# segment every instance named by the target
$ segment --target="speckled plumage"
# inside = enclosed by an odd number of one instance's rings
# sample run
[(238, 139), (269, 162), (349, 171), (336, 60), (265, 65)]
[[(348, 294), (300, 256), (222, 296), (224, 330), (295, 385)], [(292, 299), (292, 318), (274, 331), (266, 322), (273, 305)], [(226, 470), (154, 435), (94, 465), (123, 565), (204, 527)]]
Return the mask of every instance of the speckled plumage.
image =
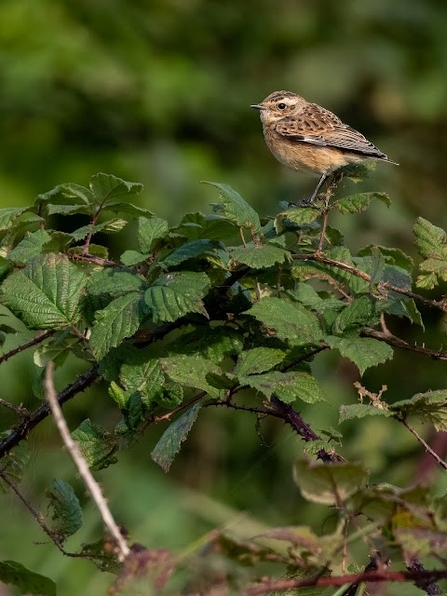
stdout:
[(281, 163), (293, 169), (320, 176), (320, 180), (309, 201), (313, 201), (322, 185), (331, 173), (346, 165), (371, 159), (393, 162), (361, 133), (344, 123), (333, 113), (315, 103), (310, 103), (300, 96), (288, 91), (278, 91), (271, 94), (259, 104), (255, 104), (250, 107), (259, 109), (266, 143), (273, 154)]

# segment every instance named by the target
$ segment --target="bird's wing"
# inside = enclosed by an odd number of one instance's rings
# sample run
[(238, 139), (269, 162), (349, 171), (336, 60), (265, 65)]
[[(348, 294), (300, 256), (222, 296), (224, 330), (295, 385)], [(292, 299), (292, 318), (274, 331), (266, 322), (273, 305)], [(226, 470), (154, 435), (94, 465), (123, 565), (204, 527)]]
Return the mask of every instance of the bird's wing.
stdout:
[(315, 104), (309, 104), (296, 116), (289, 116), (282, 119), (276, 124), (276, 131), (282, 136), (292, 141), (307, 143), (312, 145), (339, 148), (379, 159), (387, 159), (387, 156), (359, 132), (345, 124), (333, 113)]

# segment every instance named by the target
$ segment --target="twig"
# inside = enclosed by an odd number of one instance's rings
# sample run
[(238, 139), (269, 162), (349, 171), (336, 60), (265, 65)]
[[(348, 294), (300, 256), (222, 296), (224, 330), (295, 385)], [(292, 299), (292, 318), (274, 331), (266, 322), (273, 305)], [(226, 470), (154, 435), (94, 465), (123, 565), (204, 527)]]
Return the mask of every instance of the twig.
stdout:
[[(30, 431), (49, 415), (50, 412), (49, 403), (44, 403), (12, 430), (7, 437), (0, 442), (0, 459), (21, 441), (25, 439)], [(99, 377), (98, 366), (96, 365), (82, 375), (58, 394), (58, 401), (60, 405), (72, 398), (78, 393), (86, 389)]]
[(62, 412), (54, 386), (53, 379), (54, 363), (49, 361), (46, 371), (44, 384), (46, 397), (50, 407), (57, 427), (64, 443), (77, 468), (79, 473), (85, 484), (100, 513), (107, 530), (115, 541), (117, 546), (120, 561), (123, 561), (130, 554), (130, 550), (117, 525), (112, 515), (98, 483), (95, 480), (76, 442), (73, 440)]
[(17, 347), (4, 354), (0, 358), (0, 364), (6, 361), (10, 358), (23, 351), (33, 346), (37, 345), (49, 337), (54, 334), (54, 330), (50, 330), (42, 333), (40, 331), (33, 339), (28, 342)]
[(432, 582), (442, 579), (447, 578), (447, 570), (420, 571), (397, 571), (393, 572), (385, 571), (370, 571), (357, 574), (353, 574), (329, 577), (325, 576), (321, 577), (305, 579), (276, 580), (268, 581), (248, 588), (242, 593), (246, 596), (255, 596), (272, 592), (280, 592), (307, 587), (330, 586), (342, 586), (346, 584), (365, 582), (393, 582), (420, 581), (424, 580)]
[(29, 415), (29, 411), (25, 408), (21, 406), (17, 406), (7, 401), (2, 398), (0, 398), (0, 406), (2, 406), (13, 411), (14, 412), (21, 418), (30, 416)]
[[(292, 259), (306, 261), (316, 261), (345, 271), (370, 283), (371, 281), (371, 276), (365, 272), (353, 266), (346, 263), (331, 259), (321, 254), (313, 253), (315, 254), (296, 254), (292, 255)], [(404, 295), (417, 301), (426, 306), (433, 308), (437, 308), (444, 312), (447, 312), (447, 304), (444, 300), (440, 301), (431, 300), (420, 295), (410, 290), (405, 289), (386, 282), (379, 283), (379, 288), (391, 291)]]
[(436, 360), (447, 361), (447, 352), (436, 350), (434, 350), (419, 346), (410, 344), (389, 332), (383, 332), (371, 329), (365, 329), (362, 334), (362, 335), (374, 338), (383, 341), (392, 346), (424, 355)]
[(441, 467), (447, 470), (447, 464), (428, 444), (419, 434), (404, 418), (400, 416), (396, 416), (396, 419), (400, 421), (416, 438), (417, 440), (425, 449), (437, 462)]
[(21, 492), (16, 484), (10, 479), (9, 479), (4, 470), (0, 470), (0, 476), (5, 483), (9, 485), (12, 490), (22, 502), (28, 511), (30, 512), (42, 529), (56, 545), (60, 551), (64, 554), (70, 554), (65, 551), (60, 543), (57, 538), (51, 530), (46, 524), (42, 516), (39, 512), (35, 510), (33, 506), (26, 498)]
[(89, 254), (67, 253), (69, 259), (82, 261), (89, 262), (102, 266), (105, 266), (117, 268), (123, 268), (125, 267), (115, 262), (108, 259), (93, 256)]

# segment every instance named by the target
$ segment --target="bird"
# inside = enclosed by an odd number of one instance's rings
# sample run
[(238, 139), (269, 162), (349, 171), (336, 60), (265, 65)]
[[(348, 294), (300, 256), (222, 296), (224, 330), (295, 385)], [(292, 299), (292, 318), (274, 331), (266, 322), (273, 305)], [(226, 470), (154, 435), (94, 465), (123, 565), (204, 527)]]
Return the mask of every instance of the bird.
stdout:
[(253, 104), (249, 107), (259, 110), (263, 128), (264, 138), (268, 147), (277, 160), (292, 169), (320, 177), (317, 185), (311, 196), (303, 201), (306, 204), (312, 204), (326, 180), (339, 169), (350, 164), (371, 160), (385, 161), (395, 165), (398, 165), (359, 132), (345, 123), (335, 114), (315, 103), (311, 103), (302, 97), (290, 91), (274, 91), (258, 104)]

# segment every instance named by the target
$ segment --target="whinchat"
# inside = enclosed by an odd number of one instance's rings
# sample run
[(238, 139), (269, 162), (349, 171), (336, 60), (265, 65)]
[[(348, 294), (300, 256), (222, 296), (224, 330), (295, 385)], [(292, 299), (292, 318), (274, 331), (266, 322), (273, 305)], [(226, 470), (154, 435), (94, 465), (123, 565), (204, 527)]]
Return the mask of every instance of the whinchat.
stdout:
[(310, 103), (300, 96), (290, 91), (278, 91), (271, 94), (260, 103), (249, 106), (260, 111), (265, 141), (270, 150), (279, 161), (290, 168), (307, 173), (321, 176), (312, 196), (305, 202), (312, 203), (324, 183), (330, 175), (346, 165), (367, 160), (383, 160), (397, 165), (359, 132), (341, 121), (335, 114), (315, 103)]

